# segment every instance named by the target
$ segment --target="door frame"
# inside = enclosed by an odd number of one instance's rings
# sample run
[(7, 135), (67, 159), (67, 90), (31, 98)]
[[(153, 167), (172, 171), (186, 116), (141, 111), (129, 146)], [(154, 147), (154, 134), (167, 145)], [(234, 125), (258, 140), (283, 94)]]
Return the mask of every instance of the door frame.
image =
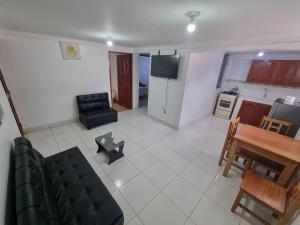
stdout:
[(110, 94), (111, 104), (113, 103), (112, 92), (111, 70), (110, 53), (113, 53), (123, 55), (130, 55), (132, 60), (131, 61), (131, 81), (132, 79), (131, 86), (131, 100), (130, 98), (131, 104), (131, 108), (128, 109), (132, 109), (133, 107), (133, 53), (125, 52), (112, 51), (108, 51), (109, 67), (110, 86)]
[[(137, 107), (140, 108), (140, 98), (139, 100), (140, 94), (140, 90), (139, 85), (141, 72), (140, 61), (140, 57), (149, 57), (149, 69), (148, 78), (150, 81), (151, 65), (151, 54), (149, 53), (143, 52), (145, 53), (139, 53), (138, 56), (138, 80), (137, 78), (138, 82), (138, 88), (137, 92), (138, 98)], [(147, 105), (148, 107), (149, 97), (149, 83), (148, 85), (148, 90)]]
[(1, 83), (3, 87), (5, 94), (9, 103), (10, 107), (12, 111), (16, 122), (19, 130), (22, 136), (24, 136), (24, 131), (18, 115), (14, 106), (13, 99), (12, 101), (11, 94), (7, 85), (3, 74), (0, 67), (0, 77)]

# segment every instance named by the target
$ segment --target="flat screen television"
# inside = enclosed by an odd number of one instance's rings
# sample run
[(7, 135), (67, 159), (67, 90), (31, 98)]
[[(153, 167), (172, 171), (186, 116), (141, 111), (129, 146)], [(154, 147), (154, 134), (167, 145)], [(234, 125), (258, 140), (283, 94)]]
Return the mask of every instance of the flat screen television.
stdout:
[(151, 75), (153, 76), (172, 79), (177, 79), (178, 75), (178, 71), (180, 60), (180, 56), (178, 55), (153, 55), (151, 59)]

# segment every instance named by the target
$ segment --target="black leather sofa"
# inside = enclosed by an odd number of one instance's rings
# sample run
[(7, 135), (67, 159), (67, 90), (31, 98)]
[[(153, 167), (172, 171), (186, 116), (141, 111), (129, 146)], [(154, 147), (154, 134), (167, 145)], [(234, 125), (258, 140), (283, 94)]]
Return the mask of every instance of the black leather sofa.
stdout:
[(110, 107), (107, 93), (98, 93), (94, 94), (82, 95), (76, 96), (76, 97), (79, 115), (79, 120), (85, 125), (87, 129), (89, 129), (102, 125), (112, 122), (114, 122), (118, 121), (118, 116), (117, 111), (111, 108)]
[(124, 217), (120, 208), (87, 161), (78, 148), (75, 147), (47, 158), (44, 158), (39, 152), (32, 148), (31, 142), (24, 138), (15, 138), (15, 147), (13, 152), (15, 171), (16, 207), (17, 225), (123, 225)]

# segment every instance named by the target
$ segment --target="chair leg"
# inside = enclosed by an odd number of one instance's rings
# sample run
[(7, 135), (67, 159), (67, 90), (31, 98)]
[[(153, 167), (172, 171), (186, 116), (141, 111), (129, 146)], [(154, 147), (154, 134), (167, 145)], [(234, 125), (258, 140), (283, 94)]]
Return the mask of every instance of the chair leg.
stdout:
[(235, 211), (239, 205), (240, 203), (240, 201), (243, 195), (243, 191), (241, 190), (240, 190), (232, 206), (231, 211), (234, 212), (235, 212)]

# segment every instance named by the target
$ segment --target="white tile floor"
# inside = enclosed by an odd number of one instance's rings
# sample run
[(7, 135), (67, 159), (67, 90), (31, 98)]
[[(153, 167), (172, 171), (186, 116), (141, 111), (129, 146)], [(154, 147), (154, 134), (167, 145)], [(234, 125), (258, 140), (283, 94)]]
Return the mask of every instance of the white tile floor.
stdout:
[[(78, 146), (105, 185), (123, 210), (125, 217), (125, 224), (132, 225), (235, 225), (259, 224), (255, 219), (239, 210), (237, 214), (231, 213), (230, 209), (241, 181), (241, 173), (235, 169), (231, 170), (228, 179), (222, 176), (222, 168), (216, 164), (224, 141), (229, 121), (211, 116), (178, 130), (174, 129), (146, 116), (144, 110), (126, 111), (119, 113), (119, 122), (103, 126), (87, 131), (81, 124), (76, 122), (30, 133), (26, 136), (32, 141), (34, 147), (40, 151), (45, 157), (75, 146)], [(126, 140), (124, 149), (125, 157), (108, 166), (106, 157), (102, 154), (96, 154), (97, 148), (95, 141), (95, 137), (111, 131), (116, 140)], [(270, 213), (253, 202), (247, 202), (249, 204), (267, 218), (271, 218)], [(300, 225), (300, 219), (298, 218), (292, 225)]]

